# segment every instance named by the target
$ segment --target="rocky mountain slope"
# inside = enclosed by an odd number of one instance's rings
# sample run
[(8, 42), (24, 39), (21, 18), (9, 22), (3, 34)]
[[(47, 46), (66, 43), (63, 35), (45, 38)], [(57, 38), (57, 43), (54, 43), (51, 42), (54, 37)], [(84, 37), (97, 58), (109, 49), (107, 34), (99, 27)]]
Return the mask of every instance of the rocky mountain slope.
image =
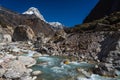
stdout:
[(55, 31), (49, 26), (52, 26), (46, 23), (45, 22), (34, 15), (26, 15), (20, 14), (5, 8), (1, 7), (0, 8), (1, 8), (0, 11), (0, 20), (1, 28), (4, 29), (10, 29), (8, 28), (12, 29), (7, 31), (10, 31), (5, 33), (11, 33), (11, 36), (13, 34), (13, 30), (20, 25), (25, 25), (31, 27), (29, 28), (33, 28), (32, 29), (37, 36), (39, 33), (42, 33), (46, 35), (47, 36), (49, 36), (54, 35)]
[(99, 0), (98, 4), (96, 6), (86, 18), (84, 21), (84, 23), (90, 22), (94, 20), (99, 19), (114, 12), (116, 11), (120, 11), (120, 0)]

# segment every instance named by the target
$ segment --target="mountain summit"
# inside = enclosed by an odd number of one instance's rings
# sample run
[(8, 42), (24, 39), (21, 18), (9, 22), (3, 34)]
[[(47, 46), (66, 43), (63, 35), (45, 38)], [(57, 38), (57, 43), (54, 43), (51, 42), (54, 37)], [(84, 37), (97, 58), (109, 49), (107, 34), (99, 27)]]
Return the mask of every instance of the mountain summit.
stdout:
[(45, 22), (46, 23), (50, 25), (51, 25), (51, 27), (55, 29), (55, 28), (59, 29), (63, 29), (63, 25), (59, 22), (47, 22), (43, 16), (38, 9), (34, 7), (30, 7), (28, 10), (23, 13), (23, 14), (34, 15)]
[(30, 8), (22, 14), (34, 15), (35, 15), (42, 20), (46, 22), (43, 16), (37, 8), (33, 7)]

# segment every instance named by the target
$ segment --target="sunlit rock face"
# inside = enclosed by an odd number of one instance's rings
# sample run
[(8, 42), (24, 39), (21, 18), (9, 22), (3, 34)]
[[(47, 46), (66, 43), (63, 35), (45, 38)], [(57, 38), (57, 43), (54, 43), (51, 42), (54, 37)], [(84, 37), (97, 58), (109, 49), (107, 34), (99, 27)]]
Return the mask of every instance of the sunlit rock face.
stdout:
[(104, 17), (104, 16), (108, 15), (113, 12), (120, 11), (120, 0), (100, 0), (96, 6), (95, 7), (86, 18), (84, 21), (84, 23), (90, 22), (97, 19)]

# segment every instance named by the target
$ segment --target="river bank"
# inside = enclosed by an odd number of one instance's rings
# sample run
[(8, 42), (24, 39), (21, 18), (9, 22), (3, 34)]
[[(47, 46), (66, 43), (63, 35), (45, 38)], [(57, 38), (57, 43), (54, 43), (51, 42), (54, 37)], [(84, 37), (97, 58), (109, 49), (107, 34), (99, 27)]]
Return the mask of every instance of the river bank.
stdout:
[[(71, 57), (59, 56), (51, 56), (47, 54), (42, 54), (36, 51), (36, 50), (34, 47), (33, 43), (29, 42), (20, 42), (4, 43), (0, 43), (1, 50), (0, 55), (0, 64), (1, 68), (0, 69), (0, 75), (1, 79), (6, 80), (42, 80), (78, 80), (83, 80), (81, 79), (90, 80), (96, 79), (105, 80), (117, 80), (117, 76), (116, 78), (109, 78), (100, 76), (96, 74), (96, 76), (93, 71), (95, 71), (96, 67), (98, 70), (99, 65), (98, 65), (94, 62), (90, 61), (88, 62), (76, 60), (71, 59)], [(75, 58), (74, 56), (73, 58)]]

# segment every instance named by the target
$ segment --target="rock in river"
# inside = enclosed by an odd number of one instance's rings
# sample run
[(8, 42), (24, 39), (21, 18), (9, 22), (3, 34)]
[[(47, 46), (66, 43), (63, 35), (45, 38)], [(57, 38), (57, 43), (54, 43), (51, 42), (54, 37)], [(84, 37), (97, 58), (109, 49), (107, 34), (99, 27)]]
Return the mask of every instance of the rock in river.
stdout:
[(18, 59), (18, 61), (22, 62), (22, 63), (28, 67), (30, 67), (36, 64), (36, 60), (30, 57), (26, 56), (19, 56)]
[(42, 74), (42, 72), (40, 71), (34, 71), (33, 70), (32, 75), (36, 76)]
[(4, 75), (6, 78), (15, 79), (16, 78), (20, 78), (27, 70), (24, 64), (19, 61), (15, 60), (14, 61), (8, 62), (7, 66), (7, 70)]

